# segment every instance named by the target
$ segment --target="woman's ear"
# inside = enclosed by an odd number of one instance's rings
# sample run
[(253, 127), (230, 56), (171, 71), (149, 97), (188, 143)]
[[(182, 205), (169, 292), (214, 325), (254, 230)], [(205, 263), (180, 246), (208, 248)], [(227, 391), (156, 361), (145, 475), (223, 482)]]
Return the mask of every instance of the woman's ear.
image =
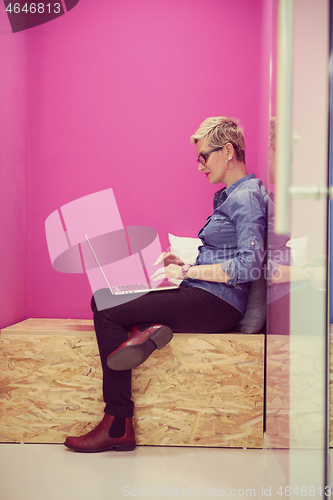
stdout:
[(234, 154), (234, 149), (233, 145), (229, 142), (224, 146), (226, 147), (226, 151), (228, 158), (233, 158)]

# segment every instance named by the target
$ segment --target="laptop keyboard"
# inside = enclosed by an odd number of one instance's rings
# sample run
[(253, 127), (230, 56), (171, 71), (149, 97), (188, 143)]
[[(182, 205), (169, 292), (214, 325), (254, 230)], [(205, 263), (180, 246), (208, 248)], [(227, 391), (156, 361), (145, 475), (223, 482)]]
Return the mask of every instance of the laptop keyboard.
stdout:
[(148, 284), (136, 284), (134, 285), (126, 285), (118, 286), (119, 290), (126, 292), (127, 291), (133, 291), (138, 290), (149, 289), (147, 285)]

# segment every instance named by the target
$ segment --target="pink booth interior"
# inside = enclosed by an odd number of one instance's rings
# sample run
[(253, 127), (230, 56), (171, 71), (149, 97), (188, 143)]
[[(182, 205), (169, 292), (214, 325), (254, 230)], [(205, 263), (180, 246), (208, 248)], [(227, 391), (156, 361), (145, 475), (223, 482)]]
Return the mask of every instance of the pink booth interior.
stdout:
[(124, 225), (143, 225), (155, 228), (165, 249), (168, 245), (167, 233), (195, 237), (211, 212), (213, 193), (222, 186), (210, 186), (206, 178), (198, 172), (194, 148), (188, 140), (206, 117), (220, 115), (238, 117), (244, 129), (247, 147), (247, 170), (266, 181), (270, 82), (269, 76), (272, 2), (267, 0), (96, 0), (80, 0), (76, 7), (54, 21), (13, 35), (4, 6), (0, 6), (1, 108), (0, 137), (0, 221), (1, 233), (0, 286), (0, 328), (30, 317), (71, 318), (91, 318), (90, 303), (91, 290), (86, 275), (58, 273), (52, 268), (45, 238), (45, 220), (54, 211), (64, 204), (89, 194), (109, 188), (113, 189)]

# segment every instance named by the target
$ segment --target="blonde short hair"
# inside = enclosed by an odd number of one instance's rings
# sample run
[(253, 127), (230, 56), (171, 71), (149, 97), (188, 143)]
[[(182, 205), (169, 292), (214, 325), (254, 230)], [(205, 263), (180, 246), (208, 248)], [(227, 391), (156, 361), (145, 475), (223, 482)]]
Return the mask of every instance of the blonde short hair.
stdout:
[(191, 143), (196, 144), (200, 139), (205, 139), (208, 145), (211, 147), (219, 146), (224, 147), (227, 143), (231, 143), (233, 145), (236, 155), (237, 160), (240, 161), (245, 162), (245, 144), (243, 130), (238, 124), (238, 120), (232, 118), (222, 117), (211, 117), (202, 122), (199, 128), (191, 138)]
[[(276, 135), (277, 123), (277, 119), (276, 117), (272, 117), (270, 118), (269, 139), (269, 147), (270, 147), (275, 150), (276, 148)], [(292, 129), (291, 137), (292, 139), (292, 153), (293, 151), (293, 147), (300, 141), (301, 137), (296, 133), (294, 129)]]
[(270, 120), (269, 139), (269, 146), (273, 149), (275, 150), (276, 148), (276, 117), (271, 117)]

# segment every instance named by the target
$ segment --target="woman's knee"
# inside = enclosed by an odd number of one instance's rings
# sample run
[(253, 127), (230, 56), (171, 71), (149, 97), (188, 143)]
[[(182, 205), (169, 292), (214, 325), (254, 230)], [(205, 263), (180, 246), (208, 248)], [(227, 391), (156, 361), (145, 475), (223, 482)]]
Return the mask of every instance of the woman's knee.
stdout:
[(91, 308), (92, 312), (101, 311), (110, 308), (114, 306), (114, 296), (113, 296), (108, 288), (104, 288), (106, 289), (100, 289), (95, 292), (92, 297), (91, 302)]

